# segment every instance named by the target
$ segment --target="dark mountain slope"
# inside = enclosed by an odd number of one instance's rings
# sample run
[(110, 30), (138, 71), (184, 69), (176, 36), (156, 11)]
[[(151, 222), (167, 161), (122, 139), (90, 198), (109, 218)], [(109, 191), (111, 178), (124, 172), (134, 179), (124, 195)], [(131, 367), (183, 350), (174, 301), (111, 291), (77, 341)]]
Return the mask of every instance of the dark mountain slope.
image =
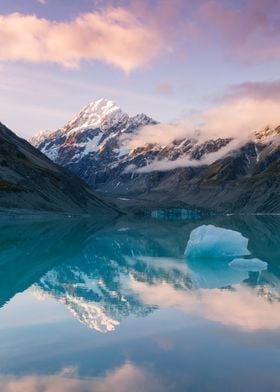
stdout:
[[(251, 143), (206, 167), (202, 168), (200, 172), (190, 178), (186, 175), (185, 180), (183, 174), (187, 169), (177, 169), (164, 180), (150, 190), (142, 195), (143, 204), (147, 206), (157, 199), (157, 205), (161, 207), (191, 207), (209, 209), (220, 212), (261, 213), (280, 213), (280, 149), (273, 141), (264, 146), (258, 152), (255, 145)], [(178, 180), (178, 170), (181, 170), (180, 183)]]
[(97, 196), (93, 191), (88, 189), (84, 182), (71, 173), (55, 164), (39, 151), (24, 140), (18, 137), (0, 122), (0, 208), (10, 209), (66, 212), (104, 214), (117, 214), (117, 209)]

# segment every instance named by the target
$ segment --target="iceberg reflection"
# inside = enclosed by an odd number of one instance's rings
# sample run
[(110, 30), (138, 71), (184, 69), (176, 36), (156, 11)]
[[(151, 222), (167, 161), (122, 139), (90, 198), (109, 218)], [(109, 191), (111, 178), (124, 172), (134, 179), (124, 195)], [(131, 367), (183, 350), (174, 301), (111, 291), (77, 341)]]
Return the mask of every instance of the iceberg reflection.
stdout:
[[(279, 234), (269, 219), (269, 226), (262, 223), (249, 225), (245, 220), (221, 219), (214, 225), (199, 225), (197, 221), (183, 222), (160, 222), (151, 220), (127, 221), (118, 221), (113, 227), (93, 226), (90, 220), (70, 220), (59, 224), (50, 222), (44, 224), (24, 223), (5, 225), (2, 231), (7, 238), (2, 243), (3, 251), (0, 266), (3, 272), (0, 276), (0, 301), (4, 303), (17, 293), (31, 286), (33, 295), (40, 299), (53, 298), (65, 306), (78, 321), (91, 329), (104, 333), (114, 331), (128, 316), (147, 317), (156, 309), (169, 307), (225, 325), (255, 329), (262, 328), (272, 329), (280, 326), (279, 298), (280, 299), (278, 259), (275, 249), (279, 248)], [(249, 258), (242, 259), (242, 268), (229, 263), (236, 259), (236, 255), (246, 254), (250, 254)], [(256, 258), (264, 256), (268, 263), (268, 271), (264, 271), (264, 262)], [(4, 246), (16, 240), (17, 246), (13, 248)], [(187, 258), (183, 255), (189, 237), (191, 241), (187, 246)], [(18, 266), (21, 274), (13, 273)], [(31, 237), (37, 238), (35, 242), (30, 241)], [(201, 257), (189, 257), (197, 254)], [(218, 246), (225, 246), (221, 251)]]
[[(71, 219), (49, 222), (0, 222), (1, 237), (0, 242), (0, 390), (4, 392), (67, 391), (138, 391), (224, 390), (230, 385), (232, 390), (279, 390), (279, 368), (280, 292), (280, 267), (279, 263), (280, 233), (279, 217), (210, 217), (202, 221), (161, 221), (149, 219), (120, 219), (110, 226), (96, 225), (89, 219)], [(183, 254), (192, 232), (205, 224), (236, 232), (248, 240), (246, 247), (251, 255), (243, 256), (190, 258)], [(239, 258), (239, 269), (228, 264)], [(260, 260), (266, 260), (265, 270)]]

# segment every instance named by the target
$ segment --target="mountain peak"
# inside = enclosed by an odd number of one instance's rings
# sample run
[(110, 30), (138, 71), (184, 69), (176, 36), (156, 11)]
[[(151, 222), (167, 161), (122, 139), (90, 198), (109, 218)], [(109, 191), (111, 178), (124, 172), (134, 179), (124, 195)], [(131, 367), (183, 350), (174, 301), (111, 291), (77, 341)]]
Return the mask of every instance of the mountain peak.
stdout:
[(34, 145), (42, 152), (57, 163), (61, 164), (70, 163), (76, 163), (87, 158), (95, 156), (97, 159), (100, 153), (106, 155), (106, 160), (109, 160), (112, 164), (121, 157), (127, 156), (131, 148), (124, 145), (124, 133), (131, 134), (141, 127), (158, 123), (143, 113), (138, 114), (133, 117), (129, 117), (129, 115), (121, 110), (114, 101), (102, 98), (88, 104), (71, 120), (55, 132), (35, 135), (31, 140)]
[(65, 133), (70, 134), (79, 132), (83, 131), (87, 129), (91, 129), (102, 128), (103, 124), (106, 131), (106, 124), (110, 126), (124, 117), (128, 117), (129, 116), (119, 108), (114, 101), (101, 98), (101, 99), (94, 101), (90, 103), (86, 106), (70, 121), (61, 129), (62, 133), (65, 134)]
[(116, 103), (114, 101), (103, 98), (101, 98), (88, 104), (81, 112), (86, 111), (94, 112), (97, 115), (103, 116), (108, 114), (112, 112), (113, 111), (121, 109), (116, 105)]

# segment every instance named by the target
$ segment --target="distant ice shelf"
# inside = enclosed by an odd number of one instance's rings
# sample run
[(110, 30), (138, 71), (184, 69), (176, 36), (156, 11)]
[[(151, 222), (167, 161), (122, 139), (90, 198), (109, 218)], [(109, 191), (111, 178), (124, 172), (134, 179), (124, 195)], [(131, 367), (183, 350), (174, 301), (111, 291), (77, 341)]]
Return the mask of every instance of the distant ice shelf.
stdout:
[(151, 213), (152, 218), (160, 219), (175, 220), (179, 220), (196, 219), (201, 218), (201, 217), (210, 215), (210, 213), (208, 212), (196, 209), (190, 209), (172, 208), (168, 208), (170, 209), (165, 209), (153, 210)]

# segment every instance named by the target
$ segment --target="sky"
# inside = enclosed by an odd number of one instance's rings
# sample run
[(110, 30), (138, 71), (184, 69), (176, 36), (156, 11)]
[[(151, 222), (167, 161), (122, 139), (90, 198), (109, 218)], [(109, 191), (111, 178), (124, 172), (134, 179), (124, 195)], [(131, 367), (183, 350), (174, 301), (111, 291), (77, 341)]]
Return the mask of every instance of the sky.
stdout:
[[(114, 100), (124, 111), (131, 115), (143, 112), (164, 124), (172, 122), (180, 123), (180, 127), (196, 114), (210, 122), (211, 133), (220, 116), (226, 126), (238, 115), (246, 125), (257, 126), (254, 122), (248, 122), (244, 110), (249, 111), (251, 118), (258, 114), (257, 118), (261, 125), (260, 107), (264, 117), (270, 115), (277, 121), (277, 106), (280, 102), (280, 0), (272, 0), (97, 0), (0, 0), (0, 121), (21, 136), (27, 138), (41, 130), (56, 130), (73, 117), (75, 113), (90, 102), (102, 98)], [(235, 123), (237, 131), (242, 133), (242, 127)], [(165, 127), (161, 132), (172, 132)], [(245, 108), (240, 116), (240, 107)]]

